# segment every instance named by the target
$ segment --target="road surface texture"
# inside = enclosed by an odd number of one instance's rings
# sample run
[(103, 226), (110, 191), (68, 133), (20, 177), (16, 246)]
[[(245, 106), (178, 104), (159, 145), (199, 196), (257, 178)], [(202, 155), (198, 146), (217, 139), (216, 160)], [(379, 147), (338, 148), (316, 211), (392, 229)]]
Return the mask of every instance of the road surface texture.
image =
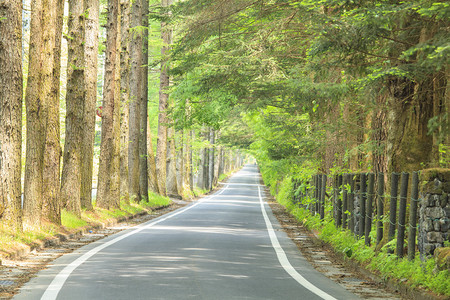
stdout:
[(359, 299), (357, 297), (315, 270), (301, 255), (296, 246), (281, 229), (264, 200), (263, 187), (259, 184), (260, 176), (256, 165), (247, 165), (227, 181), (221, 190), (188, 206), (133, 228), (92, 243), (57, 259), (24, 286), (14, 299), (150, 299)]

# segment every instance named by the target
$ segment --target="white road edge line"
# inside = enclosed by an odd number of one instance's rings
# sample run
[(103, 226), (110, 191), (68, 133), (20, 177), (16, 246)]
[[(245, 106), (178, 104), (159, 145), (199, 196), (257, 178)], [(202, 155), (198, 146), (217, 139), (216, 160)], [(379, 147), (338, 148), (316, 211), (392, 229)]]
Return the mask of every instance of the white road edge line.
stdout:
[(266, 225), (269, 234), (270, 240), (275, 251), (280, 264), (288, 274), (300, 284), (310, 291), (323, 299), (330, 300), (338, 300), (315, 286), (307, 280), (300, 274), (296, 271), (289, 261), (286, 254), (281, 246), (274, 230), (271, 222), (267, 214), (261, 194), (261, 190), (258, 185), (258, 192), (261, 209)]
[(128, 233), (122, 235), (110, 241), (100, 245), (92, 249), (81, 256), (68, 265), (62, 270), (57, 274), (51, 283), (47, 288), (41, 298), (41, 300), (53, 300), (57, 299), (57, 297), (65, 282), (74, 270), (95, 254), (104, 249), (118, 242), (143, 230), (181, 214), (195, 207), (203, 202), (213, 198), (223, 193), (228, 187), (228, 184), (218, 192), (210, 196), (204, 198), (198, 201), (194, 204), (175, 213), (157, 220), (146, 225), (139, 225), (138, 228)]

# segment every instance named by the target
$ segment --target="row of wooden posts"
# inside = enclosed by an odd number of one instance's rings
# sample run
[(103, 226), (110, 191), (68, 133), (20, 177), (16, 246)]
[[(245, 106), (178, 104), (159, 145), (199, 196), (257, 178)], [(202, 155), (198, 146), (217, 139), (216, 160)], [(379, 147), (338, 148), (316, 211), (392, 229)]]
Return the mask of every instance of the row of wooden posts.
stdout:
[[(336, 175), (331, 178), (324, 174), (314, 175), (312, 179), (312, 187), (308, 182), (305, 186), (299, 181), (294, 182), (295, 201), (309, 208), (312, 214), (319, 214), (321, 219), (325, 218), (325, 213), (332, 213), (337, 227), (349, 229), (359, 238), (364, 238), (366, 246), (371, 244), (370, 233), (373, 225), (376, 225), (376, 243), (379, 244), (383, 238), (383, 228), (386, 218), (384, 210), (385, 188), (385, 175), (381, 173), (362, 173), (358, 174), (344, 174)], [(408, 238), (408, 260), (414, 260), (416, 249), (417, 210), (419, 178), (418, 173), (413, 171), (409, 197), (408, 196), (409, 173), (392, 173), (390, 177), (390, 192), (389, 219), (388, 223), (389, 227), (387, 241), (393, 240), (397, 231), (396, 255), (402, 258), (404, 254), (405, 228), (409, 225)], [(409, 223), (406, 223), (408, 197), (410, 200), (409, 213)], [(327, 189), (327, 181), (332, 181), (332, 189)], [(332, 204), (333, 209), (327, 211), (327, 202)], [(313, 201), (302, 201), (307, 198)], [(355, 203), (360, 209), (355, 209)], [(400, 194), (398, 194), (399, 188), (400, 179)], [(398, 210), (398, 221), (397, 218), (397, 208)]]

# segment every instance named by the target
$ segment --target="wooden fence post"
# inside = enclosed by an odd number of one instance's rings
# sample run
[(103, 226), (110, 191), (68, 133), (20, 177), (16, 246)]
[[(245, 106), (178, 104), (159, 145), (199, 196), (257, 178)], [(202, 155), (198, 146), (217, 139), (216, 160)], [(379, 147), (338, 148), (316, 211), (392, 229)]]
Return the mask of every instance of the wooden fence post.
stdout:
[(296, 195), (296, 193), (298, 186), (298, 179), (292, 179), (293, 181), (293, 203), (296, 204), (298, 203), (298, 199), (299, 195)]
[(341, 227), (342, 225), (342, 200), (340, 191), (342, 190), (342, 182), (343, 178), (342, 174), (338, 175), (337, 174), (336, 182), (337, 180), (336, 199), (337, 210), (336, 213), (336, 225), (337, 227)]
[(361, 173), (360, 176), (360, 192), (359, 190), (360, 198), (359, 200), (360, 206), (359, 227), (358, 236), (361, 237), (364, 235), (365, 231), (365, 226), (366, 208), (367, 188), (367, 178), (366, 173)]
[(378, 172), (377, 183), (377, 238), (376, 242), (378, 246), (383, 237), (383, 228), (384, 206), (384, 173), (380, 172), (379, 174)]
[(354, 223), (354, 197), (355, 185), (354, 174), (348, 174), (349, 178), (350, 188), (350, 193), (348, 199), (348, 210), (350, 211), (349, 222), (348, 222), (350, 230), (353, 234), (355, 232)]
[[(391, 183), (390, 204), (389, 226), (388, 237), (388, 241), (390, 241), (394, 238), (395, 234), (396, 226), (397, 201), (398, 189), (398, 184), (399, 174), (397, 173), (392, 173), (391, 176)], [(393, 249), (388, 249), (388, 253), (393, 253)]]
[(417, 205), (419, 200), (418, 197), (418, 189), (419, 179), (418, 172), (413, 172), (412, 175), (411, 197), (410, 208), (409, 229), (408, 238), (408, 260), (414, 260), (415, 256), (416, 236), (417, 226), (416, 228), (417, 220)]
[(396, 251), (399, 258), (403, 257), (404, 240), (405, 234), (406, 211), (407, 196), (408, 186), (409, 174), (404, 172), (401, 175), (400, 199), (399, 210), (398, 226), (397, 241), (397, 246)]
[(370, 244), (370, 235), (372, 224), (372, 219), (373, 219), (372, 215), (372, 211), (374, 192), (374, 175), (373, 173), (369, 173), (368, 178), (368, 185), (367, 200), (366, 211), (366, 215), (365, 222), (366, 220), (365, 229), (365, 244), (369, 246)]
[(319, 173), (317, 176), (317, 198), (315, 200), (315, 206), (314, 211), (315, 209), (315, 214), (319, 213), (320, 211), (320, 207), (321, 189), (321, 176)]
[(326, 191), (327, 179), (327, 175), (323, 174), (321, 177), (321, 189), (320, 208), (320, 212), (319, 210), (320, 215), (320, 219), (323, 220), (325, 216), (325, 201)]
[(315, 215), (316, 202), (318, 197), (318, 179), (317, 181), (318, 175), (314, 175), (313, 177), (314, 185), (313, 197), (311, 205), (311, 211), (312, 215)]
[(346, 186), (348, 182), (348, 174), (343, 174), (343, 194), (342, 199), (343, 203), (342, 208), (342, 226), (343, 228), (347, 228), (347, 213), (346, 213), (348, 209), (348, 195)]

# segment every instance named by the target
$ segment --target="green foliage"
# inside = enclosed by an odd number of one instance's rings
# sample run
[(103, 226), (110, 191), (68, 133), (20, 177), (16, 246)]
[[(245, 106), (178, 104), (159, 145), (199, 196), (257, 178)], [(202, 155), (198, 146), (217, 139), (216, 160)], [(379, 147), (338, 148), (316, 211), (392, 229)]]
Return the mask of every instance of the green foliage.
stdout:
[(144, 34), (149, 28), (145, 26), (136, 26), (134, 27), (130, 27), (129, 32), (129, 33), (133, 40), (139, 37), (144, 35)]
[[(347, 144), (341, 145), (344, 160), (373, 153), (384, 155), (384, 144), (370, 137), (381, 128), (375, 128), (371, 131), (356, 122), (350, 122), (343, 116), (350, 111), (356, 115), (350, 116), (363, 121), (369, 113), (387, 110), (384, 103), (374, 101), (394, 86), (400, 86), (405, 82), (418, 83), (446, 69), (449, 62), (448, 22), (449, 18), (448, 3), (420, 0), (398, 2), (386, 1), (346, 1), (334, 0), (312, 1), (278, 1), (250, 2), (217, 0), (211, 1), (191, 0), (177, 3), (172, 9), (179, 23), (178, 38), (172, 52), (173, 74), (176, 83), (171, 93), (178, 102), (173, 112), (181, 127), (190, 127), (197, 123), (215, 127), (222, 127), (231, 113), (238, 116), (241, 112), (256, 138), (246, 140), (254, 143), (250, 148), (255, 155), (259, 155), (259, 162), (266, 160), (288, 161), (298, 165), (307, 160), (314, 164), (322, 158), (327, 144), (327, 132), (347, 137)], [(430, 129), (439, 127), (440, 141), (447, 137), (446, 122), (442, 116), (430, 123)], [(357, 135), (369, 137), (353, 145)], [(341, 156), (335, 158), (342, 163), (336, 167), (343, 167)], [(226, 143), (240, 143), (224, 139)], [(241, 145), (248, 148), (248, 142)]]

